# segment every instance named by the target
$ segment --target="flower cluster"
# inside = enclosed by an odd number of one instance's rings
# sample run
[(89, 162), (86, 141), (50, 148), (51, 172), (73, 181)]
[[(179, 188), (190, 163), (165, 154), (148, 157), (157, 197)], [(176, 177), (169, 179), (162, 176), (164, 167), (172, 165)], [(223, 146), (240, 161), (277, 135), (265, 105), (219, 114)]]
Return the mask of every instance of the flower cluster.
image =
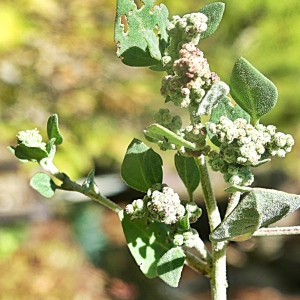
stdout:
[(37, 129), (32, 129), (34, 130), (30, 130), (22, 131), (18, 132), (17, 136), (18, 144), (23, 144), (28, 147), (34, 147), (39, 148), (46, 149), (46, 143), (42, 142), (42, 137)]
[(180, 133), (180, 130), (182, 126), (182, 121), (180, 117), (181, 116), (175, 115), (177, 116), (172, 116), (169, 109), (165, 109), (161, 108), (158, 112), (154, 114), (154, 118), (156, 122), (157, 123), (161, 125), (175, 133), (178, 134)]
[(191, 43), (195, 45), (199, 44), (201, 33), (205, 32), (207, 28), (207, 24), (206, 23), (208, 19), (206, 15), (199, 13), (193, 13), (185, 15), (182, 17), (175, 15), (171, 21), (170, 20), (167, 27), (167, 31), (171, 39), (170, 44), (167, 50), (167, 54), (173, 57), (177, 57), (178, 51), (181, 47), (180, 44), (187, 43)]
[(191, 248), (195, 247), (199, 238), (199, 236), (198, 231), (192, 228), (182, 233), (175, 233), (173, 240), (174, 245), (179, 246), (185, 246)]
[(173, 74), (167, 75), (162, 79), (161, 94), (166, 97), (166, 102), (171, 101), (177, 106), (184, 107), (189, 107), (192, 101), (196, 103), (200, 103), (207, 89), (215, 82), (220, 80), (218, 76), (213, 72), (210, 71), (209, 65), (202, 52), (192, 43), (187, 43), (182, 45), (182, 48), (179, 52), (180, 57), (173, 62)]
[(188, 213), (189, 222), (192, 223), (196, 222), (201, 215), (202, 211), (195, 203), (184, 200), (181, 201), (178, 194), (174, 192), (174, 190), (165, 184), (157, 184), (150, 188), (144, 198), (135, 200), (130, 204), (126, 205), (125, 212), (130, 215), (132, 219), (136, 219), (141, 218), (147, 215), (149, 219), (161, 222), (168, 225), (174, 224), (181, 220)]
[(147, 193), (147, 208), (150, 218), (157, 221), (167, 224), (173, 224), (182, 219), (185, 214), (185, 209), (181, 202), (178, 194), (174, 192), (174, 190), (166, 185), (162, 185), (162, 188), (158, 190), (154, 188), (155, 189), (149, 189)]
[(276, 132), (276, 127), (272, 125), (266, 126), (261, 124), (253, 125), (247, 123), (245, 119), (239, 118), (234, 121), (222, 116), (218, 124), (212, 123), (209, 124), (209, 129), (217, 138), (220, 143), (220, 152), (212, 151), (209, 156), (209, 163), (214, 171), (219, 171), (223, 173), (226, 182), (236, 185), (250, 185), (253, 181), (253, 176), (250, 170), (250, 166), (257, 166), (264, 162), (273, 156), (284, 157), (286, 153), (290, 152), (294, 144), (294, 140), (290, 134), (285, 134), (280, 132)]

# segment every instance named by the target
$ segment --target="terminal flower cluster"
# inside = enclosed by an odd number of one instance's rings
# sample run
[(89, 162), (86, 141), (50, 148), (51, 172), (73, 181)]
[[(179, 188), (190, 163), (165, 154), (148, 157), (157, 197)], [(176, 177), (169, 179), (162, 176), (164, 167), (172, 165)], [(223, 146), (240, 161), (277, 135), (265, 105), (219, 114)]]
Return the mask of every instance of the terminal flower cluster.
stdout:
[(179, 52), (179, 59), (175, 60), (172, 67), (173, 72), (162, 78), (161, 94), (166, 98), (166, 102), (171, 101), (177, 106), (184, 108), (187, 108), (193, 101), (198, 104), (200, 103), (208, 88), (215, 82), (220, 80), (216, 73), (210, 71), (209, 65), (206, 58), (204, 58), (203, 52), (198, 49), (193, 43), (187, 43), (182, 45), (182, 48)]
[(196, 222), (201, 215), (202, 211), (194, 202), (190, 202), (186, 200), (180, 200), (179, 195), (171, 188), (165, 184), (155, 184), (152, 188), (148, 190), (144, 198), (135, 200), (130, 204), (127, 205), (125, 209), (126, 213), (130, 215), (132, 219), (138, 219), (147, 216), (150, 220), (155, 221), (161, 222), (168, 225), (174, 224), (183, 219), (187, 213), (190, 224)]
[(271, 156), (283, 157), (291, 150), (294, 143), (293, 137), (289, 134), (285, 134), (281, 132), (276, 132), (276, 127), (272, 125), (265, 126), (261, 124), (253, 125), (247, 123), (245, 119), (239, 118), (233, 121), (223, 116), (217, 124), (213, 123), (209, 123), (209, 129), (211, 133), (215, 135), (220, 143), (220, 151), (211, 151), (210, 156), (209, 163), (214, 171), (219, 171), (223, 173), (226, 182), (236, 185), (250, 185), (253, 181), (253, 176), (250, 170), (251, 166), (257, 166), (267, 161)]
[(21, 131), (15, 136), (17, 136), (18, 144), (23, 144), (28, 147), (33, 147), (40, 148), (45, 150), (46, 148), (46, 143), (42, 142), (42, 137), (39, 133), (39, 132), (36, 128), (32, 130)]

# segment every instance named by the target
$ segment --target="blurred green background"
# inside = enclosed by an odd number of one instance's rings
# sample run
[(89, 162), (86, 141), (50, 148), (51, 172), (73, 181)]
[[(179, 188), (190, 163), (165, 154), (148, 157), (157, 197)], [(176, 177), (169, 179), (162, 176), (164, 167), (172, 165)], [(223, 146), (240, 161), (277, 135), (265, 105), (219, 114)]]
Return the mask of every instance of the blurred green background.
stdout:
[[(0, 205), (0, 270), (6, 270), (0, 274), (0, 299), (146, 299), (137, 287), (125, 282), (127, 264), (123, 263), (123, 279), (116, 279), (119, 275), (108, 270), (109, 276), (94, 266), (101, 266), (100, 251), (107, 261), (122, 263), (114, 257), (109, 259), (104, 255), (108, 250), (113, 253), (111, 242), (125, 246), (121, 236), (115, 239), (106, 231), (117, 225), (117, 219), (108, 229), (98, 224), (104, 217), (101, 208), (96, 215), (92, 213), (98, 209), (91, 204), (74, 205), (57, 202), (53, 203), (39, 198), (27, 188), (28, 177), (38, 168), (33, 164), (20, 165), (10, 154), (5, 147), (10, 144), (15, 145), (15, 134), (20, 130), (38, 128), (45, 136), (45, 125), (50, 114), (55, 113), (59, 114), (61, 131), (65, 138), (64, 144), (59, 147), (55, 160), (56, 165), (74, 179), (85, 176), (94, 166), (98, 174), (118, 172), (126, 149), (133, 137), (143, 138), (142, 129), (153, 122), (153, 113), (165, 104), (159, 92), (162, 73), (156, 73), (144, 68), (131, 68), (123, 65), (116, 56), (113, 32), (116, 2), (112, 0), (0, 0), (0, 7)], [(212, 70), (217, 72), (223, 81), (228, 82), (233, 64), (242, 55), (276, 84), (279, 92), (279, 99), (275, 109), (262, 118), (261, 123), (277, 125), (279, 131), (293, 134), (296, 144), (292, 152), (284, 159), (275, 159), (258, 171), (257, 178), (268, 179), (263, 185), (268, 186), (272, 183), (288, 192), (299, 193), (300, 162), (299, 157), (300, 124), (299, 120), (300, 106), (300, 2), (296, 0), (283, 1), (225, 0), (226, 8), (223, 19), (216, 33), (200, 43), (199, 48), (204, 51)], [(205, 5), (214, 1), (166, 1), (156, 1), (168, 7), (170, 15), (187, 13), (198, 10)], [(41, 202), (47, 205), (47, 217), (32, 218), (32, 207), (39, 207)], [(81, 287), (85, 292), (79, 292), (83, 279), (77, 273), (84, 272), (94, 280), (88, 287)], [(281, 296), (271, 287), (269, 292), (257, 294), (255, 299), (267, 299), (266, 294)], [(193, 299), (190, 286), (187, 282), (182, 290), (187, 292), (183, 299)], [(280, 257), (283, 242), (276, 244), (278, 249), (274, 257)], [(237, 247), (233, 250), (240, 255), (247, 250)], [(27, 277), (42, 269), (42, 276)], [(49, 251), (55, 253), (53, 260), (47, 261)], [(135, 279), (146, 287), (150, 283), (142, 279)], [(67, 279), (54, 277), (63, 271)], [(241, 299), (253, 299), (242, 293)], [(65, 232), (60, 235), (50, 228)], [(94, 251), (86, 245), (96, 245)], [(189, 272), (185, 278), (195, 278)], [(132, 196), (128, 196), (123, 202), (129, 201)], [(300, 288), (292, 291), (300, 294)], [(290, 299), (283, 296), (275, 299)], [(60, 282), (60, 289), (54, 289)], [(84, 256), (90, 257), (90, 263)], [(276, 173), (269, 173), (272, 168)], [(23, 220), (20, 224), (18, 216)]]

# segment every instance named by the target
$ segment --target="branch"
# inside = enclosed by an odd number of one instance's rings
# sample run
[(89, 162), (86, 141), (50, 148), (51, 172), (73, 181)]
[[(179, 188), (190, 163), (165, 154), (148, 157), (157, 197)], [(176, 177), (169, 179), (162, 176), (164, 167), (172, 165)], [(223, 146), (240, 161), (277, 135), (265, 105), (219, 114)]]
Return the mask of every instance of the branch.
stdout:
[(276, 227), (266, 228), (262, 228), (254, 232), (253, 236), (269, 236), (288, 235), (295, 235), (300, 234), (300, 226), (292, 226), (290, 227)]

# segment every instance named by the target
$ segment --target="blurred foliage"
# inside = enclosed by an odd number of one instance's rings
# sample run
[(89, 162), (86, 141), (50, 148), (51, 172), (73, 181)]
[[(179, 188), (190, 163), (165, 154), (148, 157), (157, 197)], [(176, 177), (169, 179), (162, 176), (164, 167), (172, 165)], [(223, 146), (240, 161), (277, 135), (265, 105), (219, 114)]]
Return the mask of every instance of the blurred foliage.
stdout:
[(18, 224), (13, 224), (9, 226), (2, 226), (0, 229), (0, 261), (6, 259), (11, 256), (14, 251), (18, 249), (21, 244), (25, 239), (27, 235), (27, 228), (26, 224), (20, 223)]
[[(113, 41), (113, 27), (115, 12), (115, 1), (109, 0), (43, 0), (3, 0), (0, 5), (0, 26), (1, 30), (0, 43), (0, 131), (4, 144), (13, 143), (16, 132), (21, 129), (44, 128), (49, 114), (56, 113), (60, 116), (61, 129), (66, 141), (58, 152), (56, 162), (59, 167), (73, 177), (81, 176), (89, 171), (95, 162), (100, 167), (118, 169), (128, 144), (134, 136), (141, 138), (143, 128), (151, 123), (153, 114), (162, 104), (162, 98), (159, 94), (161, 74), (142, 68), (132, 68), (124, 66), (115, 55), (116, 48)], [(243, 56), (258, 69), (275, 83), (279, 91), (279, 101), (274, 110), (262, 118), (262, 122), (266, 124), (271, 123), (279, 127), (279, 131), (294, 132), (296, 141), (300, 138), (300, 128), (298, 118), (300, 110), (299, 94), (300, 62), (298, 58), (298, 49), (300, 45), (299, 19), (300, 2), (296, 0), (282, 1), (224, 0), (226, 7), (223, 19), (216, 33), (200, 44), (211, 66), (225, 82), (229, 81), (231, 70), (238, 57)], [(180, 1), (164, 0), (156, 3), (166, 3), (171, 15), (189, 13), (215, 1)], [(288, 155), (287, 160), (278, 160), (272, 164), (287, 167), (299, 154), (295, 146), (294, 152)], [(299, 178), (300, 170), (296, 172), (294, 164), (290, 169)]]

